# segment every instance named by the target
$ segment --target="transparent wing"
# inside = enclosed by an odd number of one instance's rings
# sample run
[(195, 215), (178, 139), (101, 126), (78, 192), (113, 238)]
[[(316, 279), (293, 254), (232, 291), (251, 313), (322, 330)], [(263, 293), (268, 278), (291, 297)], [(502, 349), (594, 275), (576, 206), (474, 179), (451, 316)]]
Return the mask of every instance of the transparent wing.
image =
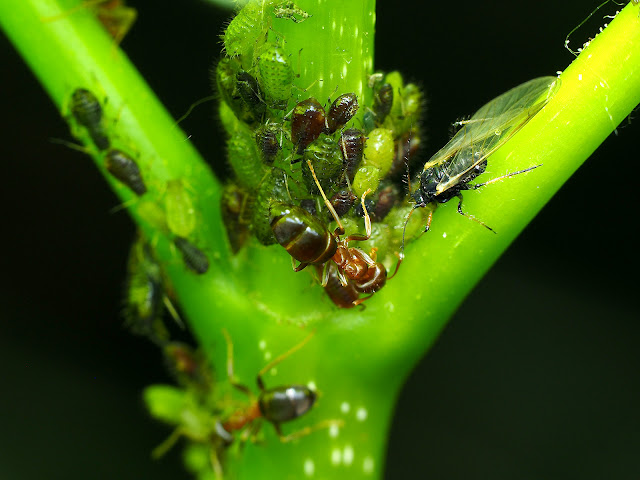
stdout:
[(560, 80), (555, 77), (541, 77), (520, 85), (492, 100), (479, 109), (470, 119), (463, 122), (461, 130), (425, 164), (425, 170), (439, 164), (446, 172), (436, 190), (440, 193), (457, 184), (460, 178), (485, 159), (508, 140), (547, 104), (560, 87)]

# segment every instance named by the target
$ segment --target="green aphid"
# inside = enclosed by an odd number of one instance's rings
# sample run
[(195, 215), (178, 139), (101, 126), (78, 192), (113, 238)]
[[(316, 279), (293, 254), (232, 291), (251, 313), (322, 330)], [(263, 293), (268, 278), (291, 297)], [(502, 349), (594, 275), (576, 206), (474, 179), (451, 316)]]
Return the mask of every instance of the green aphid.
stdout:
[(166, 222), (169, 229), (172, 233), (181, 237), (189, 237), (194, 230), (197, 224), (197, 216), (191, 195), (188, 190), (180, 179), (175, 179), (167, 182), (165, 197)]
[(382, 174), (380, 169), (373, 165), (362, 164), (356, 171), (352, 185), (353, 191), (359, 198), (365, 191), (370, 190), (374, 193), (376, 191), (382, 178)]
[(302, 169), (303, 181), (309, 192), (316, 195), (320, 194), (307, 163), (307, 160), (311, 161), (317, 177), (326, 195), (330, 197), (339, 185), (342, 175), (344, 165), (342, 153), (339, 143), (331, 136), (322, 133), (318, 138), (305, 149), (302, 165)]
[(385, 177), (391, 168), (395, 155), (395, 145), (392, 131), (384, 128), (377, 128), (368, 133), (363, 152), (363, 165), (371, 165), (379, 168), (381, 177)]
[(275, 201), (286, 202), (291, 202), (287, 185), (288, 184), (285, 171), (274, 167), (268, 173), (258, 187), (252, 210), (252, 231), (260, 243), (264, 245), (270, 245), (277, 242), (270, 225), (270, 209), (271, 203)]
[(125, 325), (132, 333), (146, 337), (156, 344), (161, 344), (169, 340), (169, 334), (162, 320), (163, 303), (165, 295), (161, 268), (154, 258), (149, 245), (138, 235), (132, 246), (129, 256), (127, 268), (126, 295), (125, 299), (126, 303), (124, 311)]
[(256, 189), (265, 176), (267, 168), (262, 162), (260, 153), (253, 133), (249, 128), (239, 122), (234, 133), (228, 140), (227, 147), (228, 161), (235, 174), (236, 179), (239, 185), (250, 190)]
[(230, 22), (223, 36), (224, 48), (228, 56), (233, 57), (240, 56), (251, 57), (253, 50), (258, 43), (263, 40), (271, 24), (272, 8), (276, 0), (253, 0), (245, 5)]
[(392, 130), (396, 138), (407, 132), (413, 127), (417, 127), (419, 123), (423, 106), (423, 96), (422, 92), (417, 85), (410, 83), (405, 85), (402, 77), (399, 72), (395, 71), (386, 75), (385, 82), (391, 85), (393, 89), (393, 101), (389, 116), (385, 119), (384, 126)]
[(284, 47), (280, 46), (270, 41), (262, 46), (256, 58), (256, 64), (257, 78), (261, 88), (264, 93), (267, 104), (273, 108), (285, 110), (290, 97), (294, 75), (292, 67), (289, 60), (289, 57)]

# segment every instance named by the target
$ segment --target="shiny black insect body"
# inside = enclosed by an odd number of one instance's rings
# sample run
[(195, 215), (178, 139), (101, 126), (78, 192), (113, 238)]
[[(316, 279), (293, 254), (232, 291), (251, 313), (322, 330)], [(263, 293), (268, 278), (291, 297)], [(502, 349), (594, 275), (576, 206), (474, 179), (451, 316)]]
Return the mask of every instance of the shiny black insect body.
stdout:
[[(486, 225), (462, 211), (462, 191), (475, 189), (501, 179), (509, 177), (532, 170), (535, 166), (505, 175), (480, 184), (469, 183), (485, 171), (488, 157), (514, 135), (546, 105), (559, 88), (560, 80), (554, 77), (542, 77), (525, 83), (507, 92), (484, 105), (468, 120), (460, 121), (461, 128), (449, 142), (426, 163), (420, 175), (419, 187), (413, 194), (416, 208), (424, 207), (430, 203), (444, 203), (455, 197), (459, 199), (458, 212), (462, 215), (477, 221), (489, 229)], [(429, 229), (431, 220), (430, 215), (425, 231)]]
[(188, 240), (182, 237), (175, 237), (174, 243), (182, 255), (185, 265), (191, 270), (198, 274), (203, 274), (207, 272), (209, 268), (209, 261), (205, 253)]
[(128, 187), (139, 196), (143, 195), (148, 191), (142, 178), (140, 170), (136, 162), (126, 153), (116, 149), (110, 149), (105, 156), (105, 167), (110, 174)]
[(79, 88), (74, 91), (71, 98), (70, 105), (71, 112), (77, 123), (86, 129), (96, 147), (100, 150), (105, 150), (109, 148), (110, 144), (109, 138), (104, 131), (102, 124), (103, 112), (101, 104), (93, 93), (85, 89)]

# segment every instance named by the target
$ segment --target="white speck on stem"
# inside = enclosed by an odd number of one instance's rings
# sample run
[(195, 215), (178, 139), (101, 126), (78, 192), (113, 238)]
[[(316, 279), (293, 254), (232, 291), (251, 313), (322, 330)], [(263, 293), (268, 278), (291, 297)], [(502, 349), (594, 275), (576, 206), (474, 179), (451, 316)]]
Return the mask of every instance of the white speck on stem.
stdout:
[(347, 402), (343, 402), (340, 407), (341, 412), (345, 414), (349, 413), (350, 409), (350, 404)]
[(357, 409), (356, 416), (357, 420), (362, 421), (366, 420), (368, 416), (368, 412), (365, 407), (361, 407)]
[(363, 470), (365, 474), (369, 474), (373, 473), (374, 469), (374, 461), (372, 457), (368, 456), (363, 460)]
[(306, 475), (310, 477), (314, 475), (315, 469), (315, 465), (312, 459), (306, 459), (304, 463), (304, 471)]
[(336, 448), (332, 450), (331, 455), (331, 463), (335, 466), (339, 465), (341, 462), (342, 458), (342, 454), (340, 450)]
[(352, 445), (348, 445), (344, 447), (343, 452), (343, 463), (347, 466), (351, 465), (353, 461), (354, 457), (354, 451)]

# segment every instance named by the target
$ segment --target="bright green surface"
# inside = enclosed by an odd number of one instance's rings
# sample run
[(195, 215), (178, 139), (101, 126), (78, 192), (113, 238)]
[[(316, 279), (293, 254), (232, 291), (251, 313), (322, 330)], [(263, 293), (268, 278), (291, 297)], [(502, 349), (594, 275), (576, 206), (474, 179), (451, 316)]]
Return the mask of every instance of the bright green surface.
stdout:
[[(277, 369), (277, 377), (266, 376), (267, 385), (314, 382), (322, 395), (316, 407), (306, 419), (284, 427), (286, 433), (321, 419), (344, 419), (346, 426), (335, 439), (325, 431), (317, 432), (294, 445), (278, 444), (269, 425), (266, 445), (247, 445), (241, 478), (268, 478), (273, 471), (273, 478), (297, 478), (312, 463), (316, 477), (371, 477), (381, 472), (388, 420), (398, 388), (417, 359), (426, 351), (448, 318), (476, 282), (560, 186), (640, 100), (640, 25), (637, 7), (628, 7), (562, 76), (562, 88), (550, 104), (491, 159), (485, 179), (541, 163), (544, 167), (465, 195), (465, 209), (498, 231), (498, 236), (456, 214), (454, 201), (436, 210), (432, 231), (410, 246), (399, 274), (360, 311), (337, 310), (307, 273), (292, 273), (290, 258), (280, 247), (246, 249), (235, 260), (229, 257), (217, 210), (219, 186), (136, 72), (87, 12), (48, 24), (40, 19), (63, 12), (72, 2), (10, 0), (0, 3), (0, 22), (59, 108), (75, 88), (82, 85), (109, 99), (106, 115), (119, 120), (113, 129), (124, 146), (134, 146), (151, 191), (149, 201), (161, 202), (167, 179), (185, 178), (196, 193), (199, 216), (198, 236), (213, 263), (210, 272), (201, 278), (188, 273), (160, 237), (160, 246), (168, 262), (176, 288), (194, 329), (222, 373), (225, 350), (220, 330), (223, 325), (229, 330), (236, 346), (237, 376), (251, 386), (258, 370), (266, 363), (265, 354), (278, 355), (305, 336), (300, 323), (312, 323), (318, 330), (312, 342)], [(318, 55), (317, 70), (301, 72), (300, 85), (306, 87), (315, 79), (340, 75), (346, 60), (327, 54), (327, 41), (314, 41), (313, 25), (339, 33), (341, 28), (330, 19), (332, 2), (327, 0), (317, 13), (313, 4), (299, 3), (315, 16), (298, 27), (299, 38), (280, 27), (292, 45), (299, 41), (305, 55)], [(354, 10), (344, 17), (352, 30), (357, 25), (373, 41), (371, 4), (353, 4)], [(354, 90), (373, 67), (349, 71), (338, 92)], [(336, 83), (322, 82), (312, 94), (323, 99), (333, 92)], [(126, 189), (114, 186), (125, 201), (130, 198)], [(358, 8), (365, 12), (358, 24)], [(141, 207), (140, 202), (132, 208), (134, 215)], [(347, 44), (345, 53), (356, 47)], [(345, 14), (344, 1), (338, 7)]]

